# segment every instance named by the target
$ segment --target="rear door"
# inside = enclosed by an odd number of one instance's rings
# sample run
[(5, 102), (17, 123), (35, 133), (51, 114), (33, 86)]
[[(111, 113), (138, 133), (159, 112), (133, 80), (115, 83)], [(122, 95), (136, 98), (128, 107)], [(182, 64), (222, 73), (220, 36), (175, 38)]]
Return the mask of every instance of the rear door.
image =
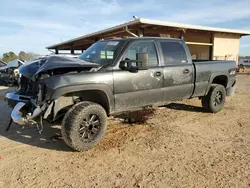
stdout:
[(184, 48), (183, 41), (173, 40), (159, 40), (158, 45), (161, 51), (161, 55), (163, 63), (163, 80), (164, 78), (163, 85), (163, 100), (166, 101), (179, 100), (189, 98), (192, 94), (194, 87), (194, 77), (195, 79), (194, 71), (194, 67), (190, 58), (187, 58), (191, 56), (185, 52), (187, 49)]
[(136, 40), (131, 42), (125, 51), (123, 55), (121, 60), (132, 60), (136, 59), (136, 53), (148, 53), (149, 59), (149, 68), (146, 70), (139, 70), (136, 74), (125, 70), (118, 69), (113, 71), (114, 79), (114, 87), (115, 103), (115, 107), (116, 111), (123, 111), (138, 107), (146, 106), (151, 104), (158, 103), (162, 101), (162, 93), (161, 89), (163, 86), (163, 74), (162, 69), (159, 65), (159, 59), (154, 40)]

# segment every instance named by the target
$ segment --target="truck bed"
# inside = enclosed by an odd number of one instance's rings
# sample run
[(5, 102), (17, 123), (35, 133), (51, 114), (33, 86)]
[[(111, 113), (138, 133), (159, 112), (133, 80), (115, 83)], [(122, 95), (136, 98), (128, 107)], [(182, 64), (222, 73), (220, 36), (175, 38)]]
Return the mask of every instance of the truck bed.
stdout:
[(230, 79), (230, 70), (236, 70), (236, 62), (234, 61), (214, 60), (194, 60), (193, 62), (195, 70), (196, 75), (195, 76), (195, 87), (194, 92), (192, 97), (200, 96), (204, 95), (208, 92), (207, 89), (209, 86), (210, 80), (213, 79), (218, 76), (224, 76), (229, 78), (225, 87), (231, 87), (234, 83), (232, 82), (235, 82), (235, 78)]

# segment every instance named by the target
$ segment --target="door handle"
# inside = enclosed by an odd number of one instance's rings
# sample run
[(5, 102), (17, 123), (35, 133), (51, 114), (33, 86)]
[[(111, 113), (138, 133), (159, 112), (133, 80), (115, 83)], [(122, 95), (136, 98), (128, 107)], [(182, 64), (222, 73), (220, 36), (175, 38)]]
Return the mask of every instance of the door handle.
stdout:
[(191, 71), (188, 69), (184, 69), (183, 72), (185, 74), (187, 74)]
[(159, 71), (158, 71), (154, 73), (154, 76), (157, 77), (161, 76), (161, 72)]

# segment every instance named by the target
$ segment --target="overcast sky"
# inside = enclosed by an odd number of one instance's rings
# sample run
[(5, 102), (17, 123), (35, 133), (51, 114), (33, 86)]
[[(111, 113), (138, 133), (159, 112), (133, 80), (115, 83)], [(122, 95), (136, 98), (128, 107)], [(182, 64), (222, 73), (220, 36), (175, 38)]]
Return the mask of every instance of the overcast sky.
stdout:
[[(250, 30), (250, 0), (191, 0), (187, 1), (179, 0), (143, 0), (141, 1), (123, 0), (34, 0), (0, 0), (1, 11), (0, 12), (0, 56), (3, 52), (10, 51), (17, 53), (22, 50), (29, 52), (33, 52), (43, 54), (49, 53), (44, 47), (63, 41), (115, 25), (132, 20), (133, 15), (139, 17), (166, 21), (218, 27)], [(243, 37), (240, 42), (240, 55), (250, 55), (250, 37)]]

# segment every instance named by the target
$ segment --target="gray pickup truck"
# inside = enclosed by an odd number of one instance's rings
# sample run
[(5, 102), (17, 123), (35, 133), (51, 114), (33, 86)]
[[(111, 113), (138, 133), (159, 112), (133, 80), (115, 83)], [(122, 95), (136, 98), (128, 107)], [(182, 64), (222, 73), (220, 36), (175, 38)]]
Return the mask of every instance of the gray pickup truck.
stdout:
[(56, 57), (54, 56), (27, 63), (19, 68), (21, 74), (20, 89), (16, 92), (11, 92), (6, 94), (6, 98), (8, 102), (13, 108), (11, 115), (13, 121), (18, 124), (23, 125), (33, 123), (41, 125), (43, 120), (53, 122), (62, 119), (62, 135), (65, 142), (75, 150), (82, 151), (89, 149), (99, 142), (103, 136), (107, 126), (107, 116), (115, 115), (136, 110), (154, 105), (163, 105), (171, 101), (187, 99), (199, 97), (206, 111), (214, 113), (219, 112), (223, 108), (226, 96), (232, 95), (235, 87), (236, 79), (236, 63), (233, 61), (210, 61), (192, 60), (187, 46), (184, 41), (179, 39), (159, 38), (127, 38), (124, 39), (100, 40), (87, 49), (79, 58)]

